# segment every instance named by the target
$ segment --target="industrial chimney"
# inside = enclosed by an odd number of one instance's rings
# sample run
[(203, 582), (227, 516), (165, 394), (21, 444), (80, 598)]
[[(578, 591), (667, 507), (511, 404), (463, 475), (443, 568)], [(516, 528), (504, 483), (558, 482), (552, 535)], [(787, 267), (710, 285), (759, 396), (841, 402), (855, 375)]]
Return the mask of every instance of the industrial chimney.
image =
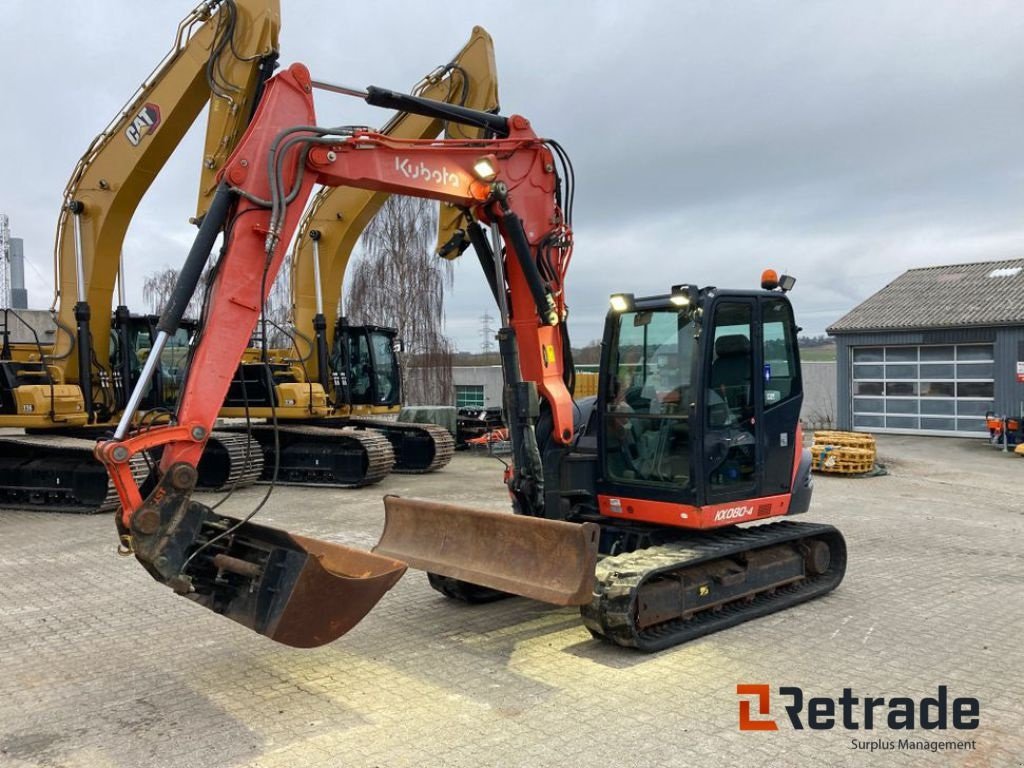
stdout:
[(28, 305), (27, 292), (25, 285), (24, 262), (24, 243), (22, 238), (12, 238), (10, 240), (10, 270), (11, 292), (11, 302), (10, 306), (14, 309), (27, 309)]

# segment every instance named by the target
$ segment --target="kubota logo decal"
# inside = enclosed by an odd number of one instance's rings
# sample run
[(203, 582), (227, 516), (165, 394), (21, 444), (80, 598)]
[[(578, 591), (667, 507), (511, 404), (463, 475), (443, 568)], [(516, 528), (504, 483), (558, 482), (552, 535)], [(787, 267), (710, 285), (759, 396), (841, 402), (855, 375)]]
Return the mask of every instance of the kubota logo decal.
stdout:
[(754, 514), (754, 508), (751, 506), (742, 506), (740, 507), (735, 507), (718, 510), (715, 515), (714, 520), (719, 521), (735, 519), (751, 516)]
[(442, 186), (449, 186), (457, 188), (460, 186), (458, 174), (450, 172), (445, 165), (439, 168), (432, 168), (422, 161), (415, 163), (407, 158), (395, 157), (395, 170), (406, 178), (411, 179), (421, 179), (425, 181), (429, 181)]
[(125, 135), (131, 146), (138, 146), (143, 137), (154, 132), (160, 124), (161, 116), (159, 107), (151, 103), (146, 103), (135, 116), (130, 124), (125, 130)]

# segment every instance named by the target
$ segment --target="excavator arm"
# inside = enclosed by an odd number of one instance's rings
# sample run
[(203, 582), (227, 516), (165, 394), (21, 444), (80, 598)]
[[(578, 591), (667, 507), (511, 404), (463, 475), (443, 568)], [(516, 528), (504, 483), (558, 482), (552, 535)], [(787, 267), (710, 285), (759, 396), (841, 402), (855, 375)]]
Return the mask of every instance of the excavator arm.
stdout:
[[(186, 596), (276, 640), (298, 646), (320, 645), (342, 635), (393, 585), (405, 570), (406, 562), (295, 536), (222, 516), (191, 500), (199, 457), (299, 220), (301, 209), (316, 183), (435, 199), (456, 206), (480, 224), (497, 229), (507, 247), (489, 252), (482, 229), (474, 236), (491, 259), (488, 276), (509, 324), (503, 329), (509, 406), (520, 415), (512, 434), (518, 465), (507, 481), (521, 513), (541, 515), (542, 476), (527, 457), (538, 452), (533, 427), (538, 392), (551, 410), (553, 441), (565, 445), (572, 435), (572, 401), (564, 379), (561, 325), (567, 316), (563, 283), (572, 237), (558, 202), (556, 164), (549, 143), (535, 136), (526, 118), (497, 116), (373, 88), (364, 93), (368, 103), (447, 117), (488, 128), (501, 138), (470, 140), (403, 140), (357, 129), (315, 129), (313, 83), (305, 67), (297, 63), (271, 79), (250, 128), (222, 172), (220, 186), (161, 320), (151, 359), (155, 359), (180, 320), (222, 225), (228, 243), (217, 265), (203, 330), (193, 353), (174, 423), (129, 435), (132, 411), (149, 377), (145, 369), (113, 440), (98, 444), (95, 454), (107, 465), (123, 506), (117, 520), (123, 541), (155, 578)], [(583, 553), (569, 568), (586, 583), (593, 577), (594, 527), (537, 519), (526, 521), (558, 551)], [(133, 455), (163, 446), (157, 485), (144, 500), (129, 467)], [(470, 534), (505, 529), (514, 516), (471, 514)], [(586, 590), (579, 586), (561, 592), (567, 601), (579, 601)]]
[[(338, 312), (343, 277), (356, 240), (387, 198), (387, 193), (346, 186), (321, 187), (301, 224), (292, 256), (290, 272), (294, 333), (288, 334), (291, 343), (282, 349), (269, 348), (267, 331), (272, 322), (264, 314), (258, 334), (259, 344), (248, 349), (220, 413), (223, 418), (269, 419), (280, 426), (228, 427), (237, 433), (246, 432), (258, 442), (265, 480), (273, 467), (288, 482), (353, 488), (379, 481), (390, 472), (424, 474), (444, 467), (455, 453), (454, 437), (441, 426), (373, 418), (382, 414), (397, 415), (403, 399), (403, 382), (392, 344), (394, 333), (391, 329), (339, 323)], [(476, 26), (463, 48), (447, 63), (427, 74), (413, 89), (418, 97), (488, 112), (497, 111), (497, 82), (493, 42), (486, 31)], [(451, 138), (483, 138), (485, 129), (401, 110), (379, 132), (398, 139), (433, 139), (443, 131)], [(454, 225), (464, 217), (460, 209), (447, 203), (441, 208), (439, 220), (442, 242), (446, 242)], [(225, 454), (207, 446), (207, 459)], [(205, 467), (201, 472), (201, 484), (205, 482)]]
[(108, 337), (114, 286), (119, 272), (121, 247), (130, 221), (144, 194), (207, 102), (210, 106), (197, 215), (201, 219), (213, 199), (214, 178), (245, 129), (259, 95), (276, 62), (280, 21), (279, 0), (210, 0), (199, 4), (180, 24), (172, 48), (111, 123), (95, 139), (79, 161), (65, 189), (54, 252), (59, 329), (50, 359), (64, 374), (64, 380), (79, 383), (91, 421), (93, 417), (92, 369), (109, 370)]
[[(332, 347), (344, 277), (352, 250), (362, 232), (387, 199), (389, 194), (351, 186), (331, 187), (325, 186), (316, 193), (299, 229), (293, 256), (292, 287), (295, 326), (301, 333), (318, 339), (312, 350), (301, 350), (306, 363), (306, 380), (318, 380), (325, 388), (329, 382), (324, 353)], [(486, 112), (496, 112), (499, 106), (496, 65), (492, 38), (482, 27), (475, 27), (468, 42), (450, 62), (424, 78), (413, 90), (413, 94), (426, 99), (449, 102)], [(393, 118), (379, 132), (397, 139), (426, 139), (436, 137), (444, 130), (449, 138), (477, 139), (485, 137), (485, 129), (403, 111)], [(450, 239), (463, 215), (457, 205), (441, 205), (439, 221), (439, 248)], [(302, 344), (303, 335), (298, 335), (297, 343)]]

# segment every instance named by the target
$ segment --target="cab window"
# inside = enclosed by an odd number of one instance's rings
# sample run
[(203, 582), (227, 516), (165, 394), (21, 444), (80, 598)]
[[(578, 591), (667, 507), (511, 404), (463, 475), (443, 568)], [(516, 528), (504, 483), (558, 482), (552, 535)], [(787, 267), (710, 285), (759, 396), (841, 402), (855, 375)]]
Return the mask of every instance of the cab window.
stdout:
[(752, 323), (754, 303), (746, 301), (723, 301), (716, 305), (712, 320), (710, 363), (705, 399), (705, 429), (703, 455), (709, 493), (720, 496), (740, 492), (753, 487), (756, 475), (756, 438), (754, 362)]
[(395, 354), (393, 337), (389, 334), (377, 331), (370, 333), (372, 348), (374, 373), (376, 378), (375, 397), (376, 405), (389, 405), (398, 404), (400, 400), (399, 383), (399, 371), (397, 358)]
[(765, 387), (764, 392), (764, 405), (769, 407), (785, 401), (800, 391), (795, 383), (799, 375), (795, 333), (791, 307), (788, 302), (781, 300), (767, 300), (762, 303), (763, 351)]
[(692, 398), (691, 382), (695, 343), (689, 315), (673, 310), (625, 312), (619, 316), (617, 331), (612, 343), (605, 409), (606, 474), (609, 479), (617, 482), (667, 485), (677, 489), (690, 485), (691, 473), (689, 418)]

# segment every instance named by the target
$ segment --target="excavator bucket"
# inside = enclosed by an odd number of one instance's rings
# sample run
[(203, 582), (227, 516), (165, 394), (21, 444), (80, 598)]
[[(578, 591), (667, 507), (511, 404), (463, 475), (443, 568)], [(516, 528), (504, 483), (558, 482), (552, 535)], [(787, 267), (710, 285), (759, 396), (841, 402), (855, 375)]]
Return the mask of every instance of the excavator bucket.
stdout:
[[(208, 562), (216, 572), (216, 586), (210, 591), (202, 589), (190, 593), (188, 597), (280, 643), (297, 648), (313, 648), (332, 642), (353, 628), (404, 574), (407, 565), (371, 553), (262, 526), (245, 525), (237, 534), (232, 548), (245, 558), (226, 553), (215, 554)], [(200, 587), (203, 579), (196, 579), (195, 584)], [(267, 554), (253, 557), (258, 550)]]
[(367, 552), (292, 534), (291, 539), (305, 550), (308, 555), (286, 599), (280, 605), (280, 609), (268, 624), (265, 634), (273, 640), (290, 646), (302, 648), (316, 647), (333, 641), (353, 628), (400, 578), (406, 570), (406, 564)]
[[(212, 514), (209, 509), (193, 502), (148, 535), (145, 517), (132, 529), (136, 556), (152, 576), (186, 597), (277, 642), (299, 648), (313, 648), (333, 641), (355, 626), (405, 572), (407, 564), (361, 550), (288, 533), (282, 530), (250, 523), (239, 524), (235, 519)], [(193, 558), (186, 555), (204, 540)]]
[(581, 605), (591, 602), (594, 584), (599, 528), (593, 523), (578, 524), (475, 509), (417, 499), (385, 496), (385, 531), (373, 553), (403, 561), (414, 568), (557, 605)]

